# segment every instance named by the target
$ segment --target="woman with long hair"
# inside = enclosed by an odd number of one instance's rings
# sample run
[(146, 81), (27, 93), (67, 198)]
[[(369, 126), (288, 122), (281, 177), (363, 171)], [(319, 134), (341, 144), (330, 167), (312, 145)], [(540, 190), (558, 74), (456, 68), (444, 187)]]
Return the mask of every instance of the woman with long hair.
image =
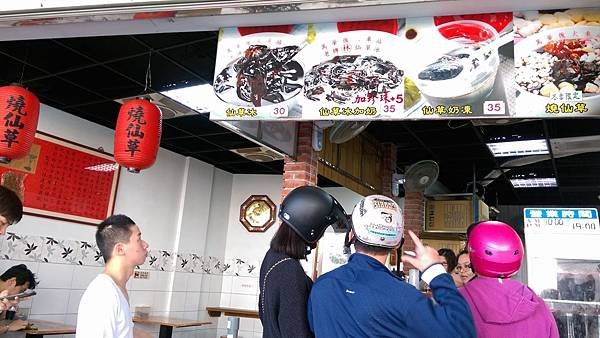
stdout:
[(347, 228), (347, 219), (343, 208), (335, 198), (320, 188), (309, 186), (303, 186), (295, 189), (288, 194), (281, 204), (278, 216), (282, 222), (273, 238), (261, 265), (260, 276), (259, 314), (263, 327), (263, 338), (296, 337), (313, 337), (307, 318), (307, 303), (312, 285), (312, 281), (305, 273), (300, 263), (300, 259), (305, 259), (329, 226), (338, 223), (340, 227)]

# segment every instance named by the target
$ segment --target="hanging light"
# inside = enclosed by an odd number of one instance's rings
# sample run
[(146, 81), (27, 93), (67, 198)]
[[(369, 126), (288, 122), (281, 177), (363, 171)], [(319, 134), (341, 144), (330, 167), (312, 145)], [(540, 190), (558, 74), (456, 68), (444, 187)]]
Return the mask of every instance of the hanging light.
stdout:
[(114, 157), (117, 163), (127, 168), (129, 172), (138, 173), (142, 170), (148, 168), (154, 164), (160, 143), (160, 138), (162, 126), (162, 114), (159, 108), (151, 102), (145, 99), (135, 99), (125, 102), (121, 107), (119, 113), (115, 130)]
[(40, 104), (39, 100), (33, 93), (18, 85), (9, 85), (0, 87), (0, 116), (2, 119), (0, 123), (0, 163), (8, 163), (12, 160), (26, 156), (30, 150), (36, 133), (40, 108)]

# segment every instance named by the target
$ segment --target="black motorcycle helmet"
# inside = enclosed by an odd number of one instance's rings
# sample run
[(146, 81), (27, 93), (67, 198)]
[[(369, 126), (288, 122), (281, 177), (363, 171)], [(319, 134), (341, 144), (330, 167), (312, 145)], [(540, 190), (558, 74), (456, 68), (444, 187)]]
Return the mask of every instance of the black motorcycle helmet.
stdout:
[(328, 193), (318, 187), (312, 186), (302, 186), (291, 191), (284, 199), (281, 205), (278, 215), (282, 222), (288, 225), (305, 241), (309, 244), (313, 244), (320, 239), (328, 226), (333, 226), (337, 228), (344, 229), (348, 228), (348, 222), (345, 211), (338, 201)]

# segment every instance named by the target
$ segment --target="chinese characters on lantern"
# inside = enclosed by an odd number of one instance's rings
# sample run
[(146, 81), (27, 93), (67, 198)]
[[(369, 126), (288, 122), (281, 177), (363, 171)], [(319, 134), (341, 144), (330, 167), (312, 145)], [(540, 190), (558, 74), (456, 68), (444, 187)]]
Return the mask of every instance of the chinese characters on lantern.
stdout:
[(23, 96), (19, 95), (10, 95), (5, 103), (4, 117), (3, 117), (5, 129), (0, 142), (6, 143), (8, 148), (12, 147), (13, 143), (20, 143), (17, 139), (20, 132), (25, 126), (21, 120), (22, 116), (26, 116), (27, 114), (24, 110), (26, 104)]
[(128, 114), (128, 118), (127, 120), (129, 123), (127, 127), (127, 148), (131, 155), (132, 158), (135, 154), (135, 153), (140, 151), (140, 145), (141, 139), (143, 139), (145, 135), (140, 129), (146, 124), (144, 117), (145, 114), (143, 106), (134, 106), (129, 109)]

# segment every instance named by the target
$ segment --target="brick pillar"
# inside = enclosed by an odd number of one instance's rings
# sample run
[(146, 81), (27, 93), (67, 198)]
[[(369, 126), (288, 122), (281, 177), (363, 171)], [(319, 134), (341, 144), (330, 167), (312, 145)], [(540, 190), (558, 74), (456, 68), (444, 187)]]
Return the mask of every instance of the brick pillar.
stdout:
[(382, 175), (382, 195), (387, 196), (393, 199), (392, 190), (392, 177), (395, 172), (396, 168), (397, 152), (397, 148), (395, 144), (389, 143), (385, 143), (383, 146), (383, 152)]
[(285, 198), (290, 191), (297, 187), (309, 185), (316, 186), (317, 182), (318, 156), (318, 152), (314, 151), (312, 147), (312, 142), (313, 122), (298, 122), (298, 129), (296, 155), (295, 159), (288, 156), (285, 156), (281, 199)]
[[(404, 203), (404, 223), (406, 239), (402, 250), (409, 250), (414, 251), (415, 247), (414, 243), (408, 235), (408, 230), (412, 230), (419, 237), (423, 229), (424, 215), (424, 192), (406, 192)], [(407, 271), (409, 267), (405, 266), (404, 270)]]

